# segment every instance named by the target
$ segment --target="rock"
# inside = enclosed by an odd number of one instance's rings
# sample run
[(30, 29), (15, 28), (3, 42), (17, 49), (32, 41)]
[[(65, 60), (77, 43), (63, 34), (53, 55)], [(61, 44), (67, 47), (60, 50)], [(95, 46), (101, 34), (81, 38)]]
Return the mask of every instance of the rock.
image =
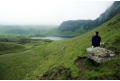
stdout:
[(115, 56), (115, 54), (110, 54), (110, 56)]
[(102, 63), (115, 57), (116, 56), (115, 53), (110, 50), (105, 49), (107, 48), (96, 47), (94, 48), (87, 48), (87, 51), (86, 49), (88, 56), (88, 58), (98, 63)]

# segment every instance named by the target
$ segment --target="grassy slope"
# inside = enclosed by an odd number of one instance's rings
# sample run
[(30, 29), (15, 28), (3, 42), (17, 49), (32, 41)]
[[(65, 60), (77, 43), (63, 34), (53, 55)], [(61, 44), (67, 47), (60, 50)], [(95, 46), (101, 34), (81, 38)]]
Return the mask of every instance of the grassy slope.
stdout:
[[(46, 72), (47, 72), (51, 71), (52, 68), (58, 69), (59, 67), (63, 67), (71, 69), (70, 70), (71, 76), (74, 77), (73, 79), (96, 79), (101, 76), (103, 78), (110, 79), (111, 77), (110, 78), (104, 77), (104, 75), (108, 76), (108, 75), (112, 76), (112, 74), (119, 69), (115, 64), (120, 61), (120, 59), (114, 60), (101, 65), (101, 66), (97, 68), (93, 66), (90, 66), (89, 62), (88, 65), (89, 66), (94, 70), (98, 69), (96, 70), (98, 71), (92, 71), (94, 72), (88, 71), (82, 72), (80, 67), (79, 69), (74, 63), (78, 56), (83, 57), (87, 56), (86, 51), (85, 53), (86, 48), (90, 47), (91, 45), (90, 41), (91, 39), (92, 34), (93, 36), (94, 31), (99, 30), (102, 38), (102, 42), (110, 41), (112, 37), (113, 38), (116, 38), (116, 36), (119, 36), (120, 28), (120, 19), (118, 23), (118, 18), (120, 18), (120, 16), (120, 15), (118, 15), (111, 20), (97, 28), (85, 34), (72, 39), (65, 40), (52, 42), (53, 43), (42, 42), (36, 43), (36, 46), (31, 49), (17, 53), (1, 55), (0, 58), (0, 79), (38, 79)], [(60, 76), (54, 79), (71, 79), (66, 73), (65, 76)], [(50, 79), (51, 75), (50, 77), (49, 77), (45, 79)], [(110, 69), (107, 68), (111, 67)], [(114, 41), (114, 39), (111, 40)], [(115, 71), (112, 70), (116, 69), (115, 70)], [(115, 77), (111, 78), (114, 79), (114, 78)], [(57, 71), (56, 69), (55, 72)], [(117, 23), (114, 23), (115, 22)], [(113, 24), (110, 24), (111, 23)], [(111, 66), (112, 64), (112, 67)], [(80, 76), (81, 75), (83, 76)]]
[(17, 52), (22, 50), (25, 49), (24, 45), (22, 45), (14, 43), (2, 42), (0, 42), (0, 54), (9, 53), (14, 51), (15, 52), (16, 51)]

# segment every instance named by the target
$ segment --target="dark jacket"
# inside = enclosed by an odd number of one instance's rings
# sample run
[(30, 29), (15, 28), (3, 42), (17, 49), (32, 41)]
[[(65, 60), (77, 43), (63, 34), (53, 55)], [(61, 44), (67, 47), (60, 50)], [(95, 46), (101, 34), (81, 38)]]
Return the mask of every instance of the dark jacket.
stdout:
[(92, 46), (96, 47), (99, 46), (100, 46), (101, 37), (96, 35), (97, 36), (93, 36), (92, 39)]

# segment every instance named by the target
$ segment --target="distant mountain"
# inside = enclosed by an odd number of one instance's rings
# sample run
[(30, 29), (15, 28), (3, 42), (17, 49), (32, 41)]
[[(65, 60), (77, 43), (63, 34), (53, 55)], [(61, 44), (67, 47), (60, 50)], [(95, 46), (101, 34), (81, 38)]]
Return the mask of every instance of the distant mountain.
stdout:
[(114, 16), (120, 13), (120, 1), (115, 1), (111, 7), (107, 9), (104, 13), (100, 15), (100, 17), (95, 20), (95, 24), (96, 22), (98, 26), (99, 25), (102, 24), (110, 19)]
[[(71, 20), (65, 21), (59, 26), (59, 30), (62, 32), (65, 32), (69, 31), (76, 34), (73, 35), (78, 35), (83, 33), (88, 31), (104, 23), (109, 20), (114, 16), (119, 13), (120, 13), (120, 1), (115, 1), (112, 5), (111, 7), (110, 7), (102, 14), (95, 20)], [(67, 35), (70, 33), (68, 32), (68, 33), (64, 33), (64, 35), (67, 34)], [(75, 32), (79, 30), (79, 32), (77, 32), (77, 33)], [(81, 32), (82, 30), (82, 33)]]

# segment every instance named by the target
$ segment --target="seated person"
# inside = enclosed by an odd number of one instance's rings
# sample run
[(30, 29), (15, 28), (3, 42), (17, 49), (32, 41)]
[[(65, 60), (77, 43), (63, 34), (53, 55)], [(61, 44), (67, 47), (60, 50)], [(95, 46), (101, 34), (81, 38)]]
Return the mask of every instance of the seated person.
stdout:
[(100, 47), (101, 36), (100, 38), (99, 33), (97, 30), (95, 33), (95, 36), (92, 37), (92, 46), (95, 47)]

